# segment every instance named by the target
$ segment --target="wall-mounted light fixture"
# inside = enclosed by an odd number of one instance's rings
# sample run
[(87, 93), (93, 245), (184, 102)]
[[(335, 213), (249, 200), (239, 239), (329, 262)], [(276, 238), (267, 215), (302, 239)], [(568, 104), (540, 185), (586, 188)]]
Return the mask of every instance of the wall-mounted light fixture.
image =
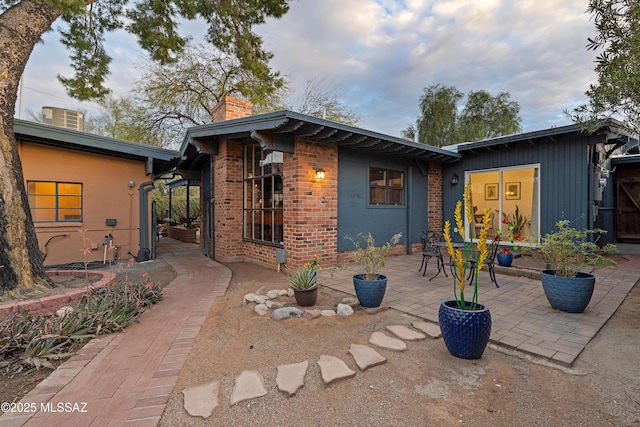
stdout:
[(317, 180), (318, 179), (324, 179), (326, 175), (326, 173), (323, 169), (319, 169), (315, 172)]
[(133, 180), (130, 180), (128, 183), (129, 188), (131, 189), (133, 188), (135, 184)]
[(454, 173), (451, 178), (451, 185), (455, 186), (456, 185), (458, 184), (459, 180), (457, 173)]

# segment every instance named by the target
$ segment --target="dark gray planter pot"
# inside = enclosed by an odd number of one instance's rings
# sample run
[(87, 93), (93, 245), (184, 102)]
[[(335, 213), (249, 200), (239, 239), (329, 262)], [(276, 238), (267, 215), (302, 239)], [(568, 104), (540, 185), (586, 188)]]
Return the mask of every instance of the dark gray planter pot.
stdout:
[(540, 272), (540, 277), (545, 295), (553, 308), (570, 313), (582, 313), (588, 305), (592, 297), (595, 283), (595, 276), (587, 273), (578, 273), (577, 277), (571, 278), (555, 276), (553, 270), (544, 270)]

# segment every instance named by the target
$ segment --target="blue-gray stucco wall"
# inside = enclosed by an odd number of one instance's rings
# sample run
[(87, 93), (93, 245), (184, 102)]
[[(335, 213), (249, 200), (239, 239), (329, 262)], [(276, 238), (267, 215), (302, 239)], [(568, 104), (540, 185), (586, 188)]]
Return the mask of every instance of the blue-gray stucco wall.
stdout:
[[(556, 221), (564, 218), (572, 221), (572, 225), (579, 229), (593, 227), (591, 214), (593, 198), (590, 190), (594, 166), (591, 162), (593, 146), (599, 139), (595, 136), (582, 136), (574, 139), (556, 135), (553, 140), (549, 139), (541, 142), (523, 141), (503, 146), (497, 146), (472, 151), (461, 151), (462, 157), (461, 161), (443, 166), (443, 178), (445, 185), (443, 200), (444, 221), (453, 219), (453, 211), (457, 200), (461, 199), (464, 188), (465, 171), (477, 171), (489, 169), (525, 165), (539, 164), (540, 204), (540, 233), (544, 234), (554, 230)], [(455, 172), (460, 178), (460, 183), (456, 187), (449, 185), (451, 177)]]
[[(404, 236), (399, 244), (407, 245), (407, 235), (411, 244), (419, 242), (422, 231), (427, 229), (428, 220), (427, 215), (427, 177), (423, 175), (412, 159), (403, 159), (366, 154), (340, 148), (338, 160), (338, 251), (351, 250), (354, 246), (343, 237), (348, 234), (355, 237), (359, 233), (372, 233), (377, 245), (387, 242), (393, 235), (399, 232)], [(405, 194), (406, 202), (405, 206), (374, 206), (369, 204), (369, 167), (381, 167), (405, 172)]]

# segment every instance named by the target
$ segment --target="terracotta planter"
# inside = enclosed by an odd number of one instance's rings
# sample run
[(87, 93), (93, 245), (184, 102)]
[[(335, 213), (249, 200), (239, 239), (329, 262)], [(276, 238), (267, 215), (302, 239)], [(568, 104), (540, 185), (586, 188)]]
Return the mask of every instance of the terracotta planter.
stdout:
[[(464, 359), (479, 359), (482, 355), (489, 341), (492, 323), (491, 316), (489, 309), (479, 303), (476, 310), (464, 310), (458, 309), (455, 300), (448, 300), (441, 303), (438, 314), (439, 323), (443, 339), (449, 351), (453, 356)], [(471, 304), (466, 302), (467, 305)]]
[(316, 304), (318, 293), (318, 287), (316, 286), (315, 288), (306, 290), (294, 290), (294, 294), (296, 302), (299, 306), (312, 306)]

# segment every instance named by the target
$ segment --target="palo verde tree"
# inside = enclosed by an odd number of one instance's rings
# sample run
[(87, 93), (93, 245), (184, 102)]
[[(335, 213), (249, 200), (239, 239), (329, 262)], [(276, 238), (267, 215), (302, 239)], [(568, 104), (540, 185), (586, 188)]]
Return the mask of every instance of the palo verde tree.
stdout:
[(584, 123), (588, 131), (597, 129), (599, 122), (611, 116), (620, 116), (632, 132), (640, 134), (640, 2), (633, 0), (589, 0), (588, 12), (593, 16), (597, 33), (594, 37), (588, 38), (587, 50), (599, 51), (596, 62), (597, 83), (591, 85), (586, 93), (589, 100), (569, 114), (574, 121)]
[(520, 108), (519, 103), (510, 99), (509, 93), (502, 92), (495, 96), (483, 90), (473, 91), (468, 93), (464, 107), (460, 110), (457, 104), (464, 99), (464, 94), (454, 87), (436, 84), (425, 88), (420, 100), (420, 115), (415, 125), (409, 125), (402, 133), (403, 137), (422, 143), (439, 147), (469, 141), (475, 141), (498, 136), (515, 133), (521, 130), (519, 112)]
[(271, 54), (263, 50), (262, 41), (252, 30), (254, 25), (262, 23), (268, 17), (280, 18), (288, 11), (288, 0), (211, 0), (207, 1), (185, 0), (0, 0), (0, 120), (0, 267), (0, 293), (23, 294), (50, 285), (43, 267), (43, 257), (39, 247), (27, 201), (22, 170), (13, 129), (15, 108), (19, 81), (35, 45), (59, 17), (66, 23), (61, 42), (71, 50), (71, 63), (75, 74), (70, 77), (59, 77), (70, 95), (81, 100), (100, 98), (108, 93), (105, 84), (110, 59), (104, 47), (106, 33), (119, 29), (125, 29), (136, 36), (140, 45), (155, 62), (169, 63), (176, 59), (186, 44), (187, 38), (179, 35), (177, 23), (179, 19), (203, 19), (209, 24), (208, 41), (217, 48), (237, 58), (241, 66), (256, 75), (263, 75), (271, 72), (268, 64)]

